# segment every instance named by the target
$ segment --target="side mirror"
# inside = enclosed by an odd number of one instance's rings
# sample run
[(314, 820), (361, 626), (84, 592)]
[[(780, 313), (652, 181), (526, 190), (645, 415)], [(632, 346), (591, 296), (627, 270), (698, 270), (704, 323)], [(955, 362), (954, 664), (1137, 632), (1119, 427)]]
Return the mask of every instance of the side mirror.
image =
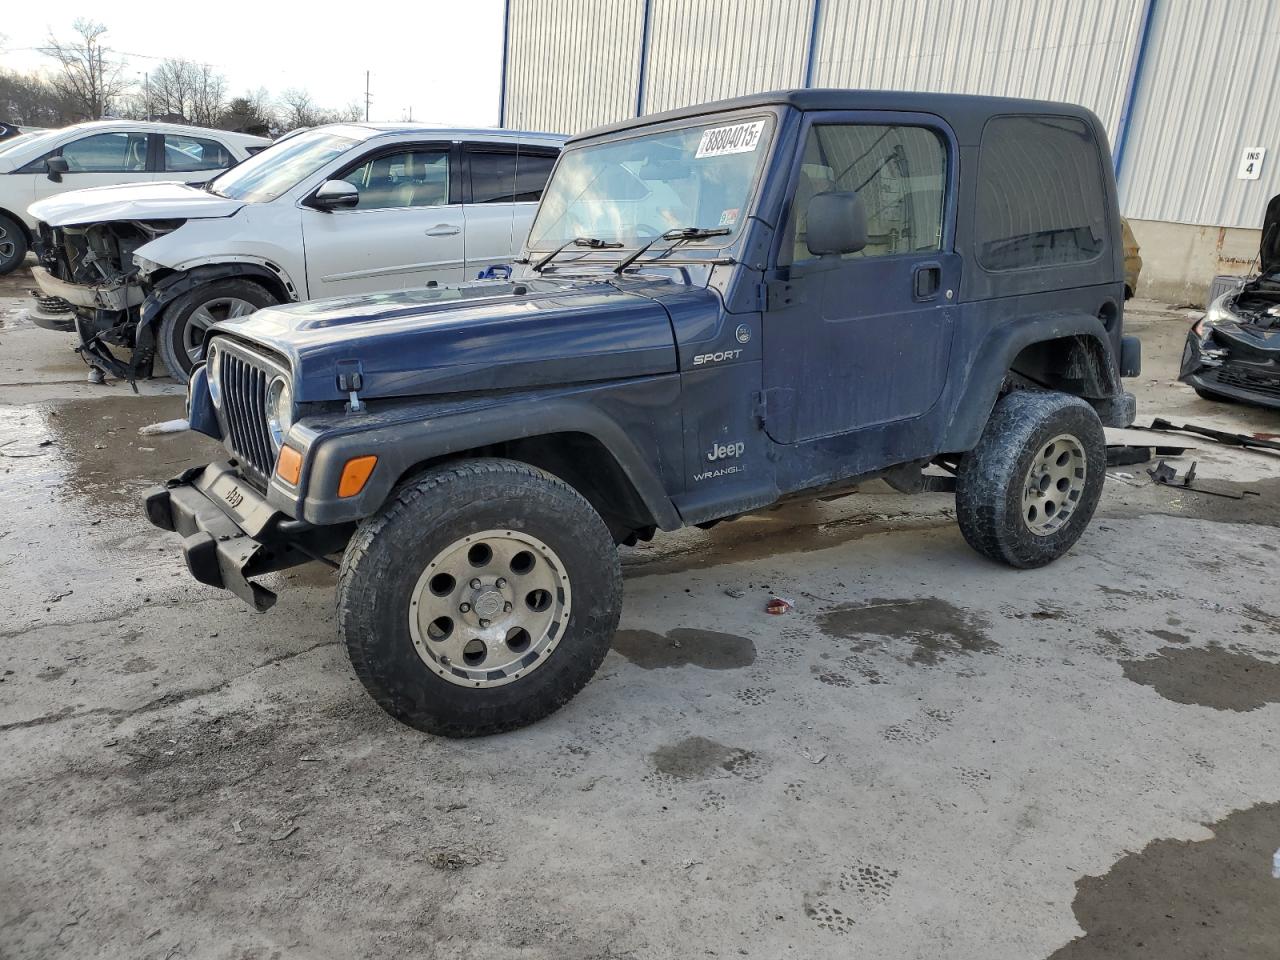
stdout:
[(858, 252), (867, 245), (867, 223), (864, 203), (856, 191), (819, 193), (810, 200), (807, 213), (807, 245), (810, 251), (817, 255), (839, 255)]
[(47, 176), (50, 181), (57, 182), (62, 182), (62, 175), (69, 172), (69, 165), (65, 158), (61, 156), (54, 156), (46, 159), (45, 163), (47, 172)]
[(309, 201), (309, 205), (318, 210), (329, 211), (356, 207), (359, 202), (359, 190), (352, 184), (346, 181), (337, 179), (325, 181)]

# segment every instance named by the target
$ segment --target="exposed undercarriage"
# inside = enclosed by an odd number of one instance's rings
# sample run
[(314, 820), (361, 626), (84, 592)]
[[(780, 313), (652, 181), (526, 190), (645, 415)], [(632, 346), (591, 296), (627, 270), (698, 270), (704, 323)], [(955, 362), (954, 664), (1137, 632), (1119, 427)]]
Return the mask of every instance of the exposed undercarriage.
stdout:
[[(154, 333), (143, 322), (141, 309), (146, 293), (134, 254), (137, 248), (179, 227), (183, 220), (119, 221), (58, 227), (41, 224), (36, 250), (40, 262), (35, 273), (42, 292), (37, 297), (36, 323), (56, 329), (75, 329), (82, 343), (77, 349), (86, 363), (108, 375), (133, 382), (151, 375), (155, 354)], [(113, 347), (132, 352), (128, 360), (123, 360), (112, 351)]]

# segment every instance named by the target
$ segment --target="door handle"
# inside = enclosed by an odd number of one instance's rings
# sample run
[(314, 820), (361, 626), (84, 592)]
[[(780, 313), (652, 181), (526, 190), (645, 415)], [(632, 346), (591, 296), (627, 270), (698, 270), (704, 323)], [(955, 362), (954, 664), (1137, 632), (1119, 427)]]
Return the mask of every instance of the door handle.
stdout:
[(461, 228), (455, 224), (440, 223), (426, 230), (425, 232), (427, 236), (438, 237), (450, 236), (455, 235), (461, 232)]
[(941, 265), (935, 262), (917, 264), (913, 271), (913, 299), (920, 301), (928, 301), (936, 298), (942, 285), (942, 270)]

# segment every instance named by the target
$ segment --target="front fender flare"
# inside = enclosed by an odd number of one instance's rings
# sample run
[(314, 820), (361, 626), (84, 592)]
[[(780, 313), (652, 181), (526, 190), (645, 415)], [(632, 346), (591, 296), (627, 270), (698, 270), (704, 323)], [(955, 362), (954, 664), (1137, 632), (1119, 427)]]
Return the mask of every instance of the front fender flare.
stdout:
[[(291, 446), (303, 445), (304, 472), (300, 481), (303, 497), (283, 486), (279, 478), (273, 478), (269, 499), (294, 516), (320, 526), (369, 517), (380, 508), (402, 477), (419, 464), (499, 443), (563, 434), (584, 434), (598, 441), (615, 460), (656, 523), (662, 530), (675, 530), (684, 525), (656, 471), (625, 428), (586, 396), (542, 397), (531, 403), (504, 403), (415, 418), (411, 410), (397, 411), (393, 422), (386, 415), (356, 418), (349, 428), (306, 435), (305, 422), (294, 428), (289, 440)], [(354, 497), (340, 498), (336, 493), (343, 468), (351, 457), (377, 454), (378, 463), (364, 490)]]

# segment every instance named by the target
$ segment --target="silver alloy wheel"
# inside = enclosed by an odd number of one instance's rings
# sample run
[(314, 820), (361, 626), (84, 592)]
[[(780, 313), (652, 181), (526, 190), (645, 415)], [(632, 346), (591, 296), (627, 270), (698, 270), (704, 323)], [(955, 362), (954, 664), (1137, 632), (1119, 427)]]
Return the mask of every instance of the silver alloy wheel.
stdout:
[(16, 250), (16, 242), (9, 235), (8, 231), (2, 226), (0, 226), (0, 261), (7, 260), (13, 256)]
[(1072, 435), (1062, 434), (1050, 440), (1040, 448), (1027, 473), (1022, 501), (1022, 514), (1024, 522), (1032, 533), (1038, 536), (1048, 536), (1057, 532), (1068, 522), (1084, 492), (1087, 473), (1087, 461), (1080, 441)]
[(438, 553), (422, 572), (411, 595), (408, 613), (410, 629), (416, 652), (429, 668), (449, 682), (473, 688), (500, 686), (523, 677), (546, 661), (562, 636), (571, 612), (570, 584), (565, 568), (553, 550), (540, 539), (519, 531), (487, 530), (459, 539)]
[(234, 297), (217, 297), (204, 302), (190, 314), (182, 332), (183, 346), (188, 358), (194, 363), (203, 358), (205, 336), (209, 327), (221, 320), (245, 316), (256, 311), (258, 307), (248, 301)]

